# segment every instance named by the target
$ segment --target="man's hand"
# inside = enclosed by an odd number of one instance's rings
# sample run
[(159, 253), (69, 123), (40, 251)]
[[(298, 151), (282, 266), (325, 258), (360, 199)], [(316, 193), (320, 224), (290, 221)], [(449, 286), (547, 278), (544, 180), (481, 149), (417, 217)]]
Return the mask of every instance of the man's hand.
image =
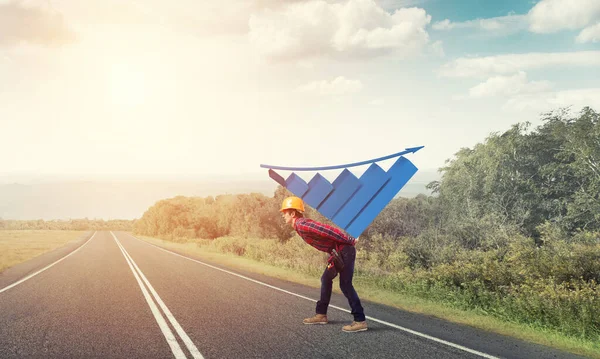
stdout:
[(327, 260), (327, 269), (330, 269), (334, 267), (333, 254), (330, 254), (329, 258)]

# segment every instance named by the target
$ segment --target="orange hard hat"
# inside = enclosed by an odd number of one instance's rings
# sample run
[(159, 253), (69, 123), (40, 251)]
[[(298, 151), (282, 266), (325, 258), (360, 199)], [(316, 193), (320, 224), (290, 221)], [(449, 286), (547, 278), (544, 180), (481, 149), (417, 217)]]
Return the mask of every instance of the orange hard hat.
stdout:
[(282, 204), (280, 212), (281, 212), (287, 209), (295, 209), (301, 212), (305, 212), (304, 204), (301, 198), (293, 196), (285, 198)]

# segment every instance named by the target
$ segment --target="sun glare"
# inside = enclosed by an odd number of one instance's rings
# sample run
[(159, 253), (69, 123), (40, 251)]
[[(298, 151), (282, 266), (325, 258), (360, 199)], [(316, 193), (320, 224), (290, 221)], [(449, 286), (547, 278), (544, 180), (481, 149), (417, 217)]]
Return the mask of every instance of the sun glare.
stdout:
[(144, 71), (129, 64), (118, 63), (112, 65), (109, 70), (109, 74), (108, 78), (109, 82), (108, 91), (112, 104), (121, 107), (138, 107), (146, 100), (149, 84), (147, 80), (147, 75)]

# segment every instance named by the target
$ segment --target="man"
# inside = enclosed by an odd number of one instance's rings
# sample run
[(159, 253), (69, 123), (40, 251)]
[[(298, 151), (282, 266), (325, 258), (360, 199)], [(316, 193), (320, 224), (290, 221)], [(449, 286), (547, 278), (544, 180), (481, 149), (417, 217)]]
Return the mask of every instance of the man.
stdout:
[(280, 211), (286, 223), (291, 225), (304, 241), (317, 249), (331, 254), (328, 261), (328, 265), (321, 278), (321, 294), (316, 306), (316, 316), (304, 319), (303, 324), (328, 324), (327, 314), (332, 291), (333, 280), (339, 272), (333, 264), (333, 249), (339, 253), (345, 265), (340, 273), (340, 289), (348, 300), (354, 320), (351, 324), (341, 328), (345, 332), (357, 332), (367, 330), (367, 325), (363, 309), (359, 298), (352, 284), (356, 252), (355, 245), (356, 239), (331, 226), (308, 219), (303, 217), (304, 209), (304, 202), (298, 197), (289, 197), (284, 200)]

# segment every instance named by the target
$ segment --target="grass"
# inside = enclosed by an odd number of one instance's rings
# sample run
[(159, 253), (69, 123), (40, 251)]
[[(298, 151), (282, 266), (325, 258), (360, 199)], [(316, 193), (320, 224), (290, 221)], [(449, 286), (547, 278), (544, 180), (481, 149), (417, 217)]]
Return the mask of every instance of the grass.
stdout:
[(0, 230), (0, 273), (13, 266), (53, 250), (61, 247), (70, 242), (81, 238), (88, 231), (74, 231), (32, 230)]
[[(355, 273), (354, 286), (362, 299), (390, 306), (404, 310), (436, 317), (453, 322), (468, 325), (483, 330), (509, 336), (580, 355), (600, 359), (600, 343), (566, 336), (557, 332), (534, 326), (504, 321), (475, 310), (461, 310), (435, 301), (383, 289), (368, 278)], [(222, 248), (209, 241), (181, 242), (173, 242), (151, 237), (139, 236), (139, 238), (161, 247), (174, 250), (221, 264), (228, 267), (273, 277), (305, 285), (316, 288), (320, 288), (320, 273), (309, 273), (305, 271), (289, 268), (284, 265), (274, 265), (230, 253), (221, 253)], [(357, 259), (357, 267), (360, 267), (360, 259)], [(339, 289), (334, 286), (334, 291), (340, 293)]]

